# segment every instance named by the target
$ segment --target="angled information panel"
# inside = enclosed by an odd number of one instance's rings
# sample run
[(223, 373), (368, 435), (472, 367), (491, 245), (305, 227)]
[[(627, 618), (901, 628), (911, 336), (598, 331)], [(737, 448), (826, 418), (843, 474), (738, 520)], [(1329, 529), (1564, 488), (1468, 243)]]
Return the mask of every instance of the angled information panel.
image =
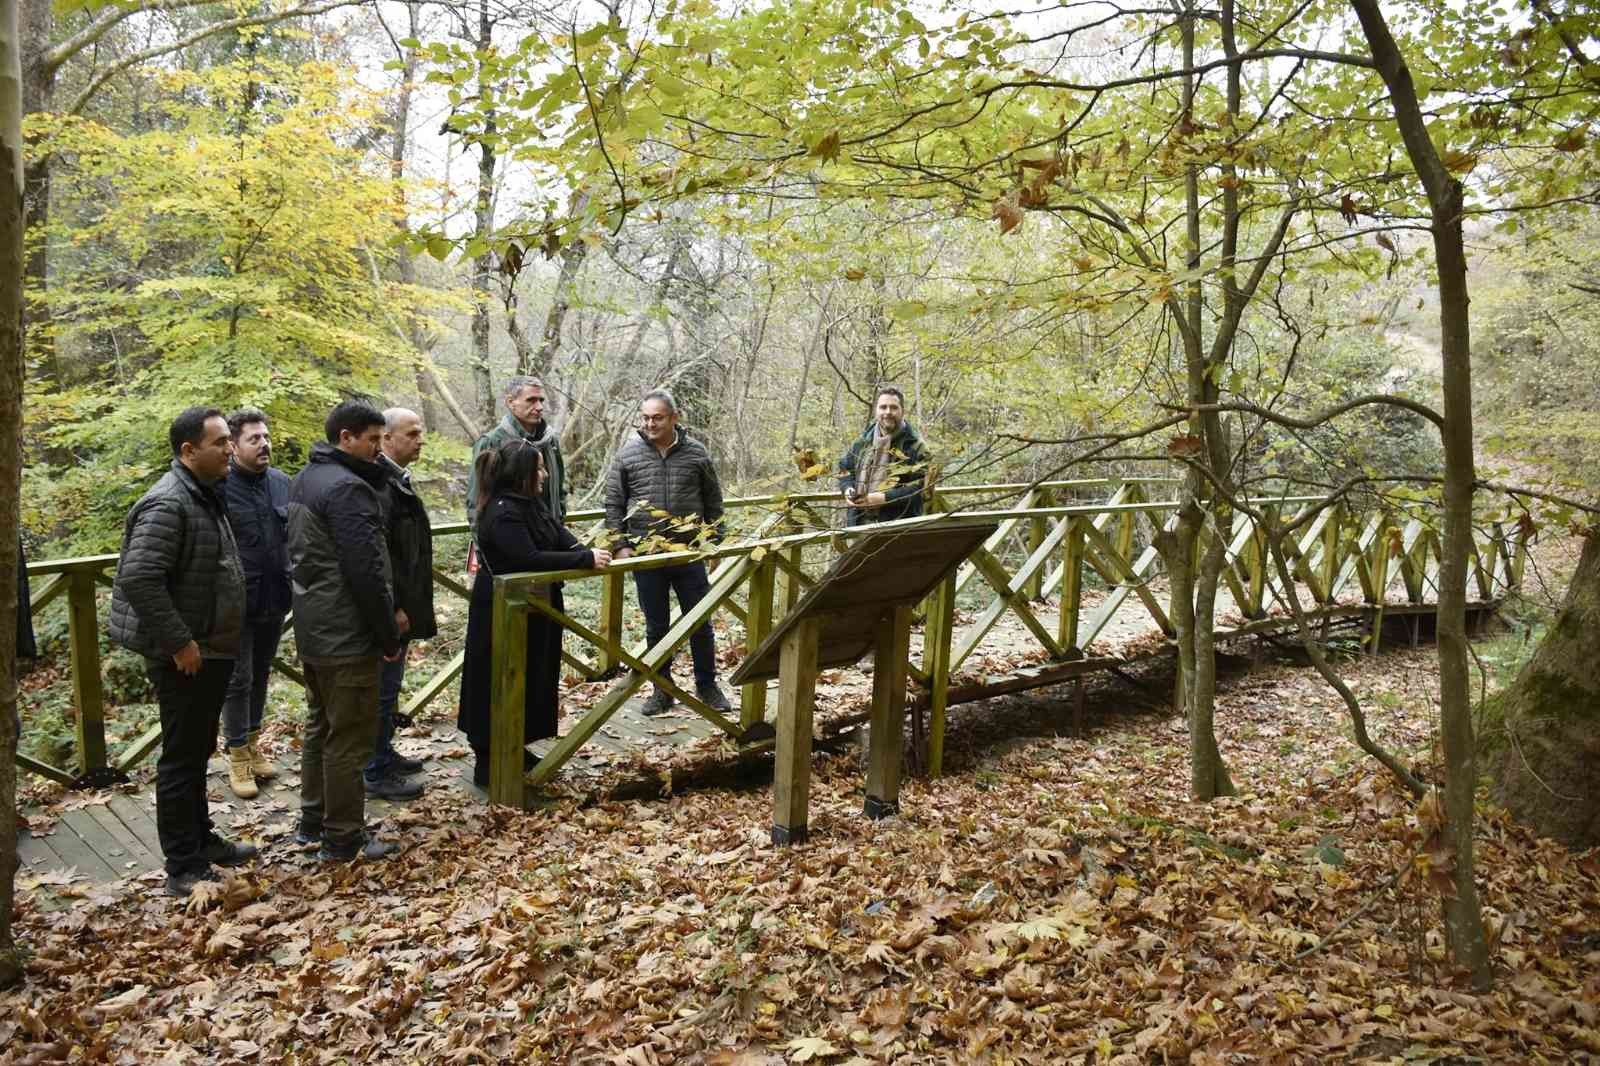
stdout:
[(815, 683), (819, 669), (852, 665), (870, 650), (874, 655), (865, 814), (879, 819), (897, 812), (912, 610), (999, 527), (994, 520), (942, 515), (850, 531), (848, 545), (813, 588), (756, 648), (730, 679), (737, 684), (778, 679), (772, 840), (780, 844), (796, 844), (806, 839)]
[(991, 519), (965, 519), (951, 514), (850, 531), (851, 542), (820, 579), (746, 659), (729, 679), (734, 684), (768, 681), (779, 676), (782, 643), (806, 617), (823, 620), (818, 636), (817, 669), (851, 666), (874, 648), (876, 624), (897, 605), (918, 603), (999, 526)]

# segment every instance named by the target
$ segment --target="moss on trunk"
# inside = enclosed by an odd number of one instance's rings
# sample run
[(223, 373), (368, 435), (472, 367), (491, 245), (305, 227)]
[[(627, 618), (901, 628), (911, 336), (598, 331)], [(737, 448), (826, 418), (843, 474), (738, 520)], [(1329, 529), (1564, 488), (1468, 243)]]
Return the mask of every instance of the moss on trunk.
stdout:
[(1590, 534), (1556, 620), (1514, 682), (1486, 708), (1486, 739), (1495, 745), (1495, 756), (1488, 762), (1493, 772), (1496, 797), (1515, 817), (1537, 831), (1575, 847), (1600, 846), (1600, 718), (1600, 533)]

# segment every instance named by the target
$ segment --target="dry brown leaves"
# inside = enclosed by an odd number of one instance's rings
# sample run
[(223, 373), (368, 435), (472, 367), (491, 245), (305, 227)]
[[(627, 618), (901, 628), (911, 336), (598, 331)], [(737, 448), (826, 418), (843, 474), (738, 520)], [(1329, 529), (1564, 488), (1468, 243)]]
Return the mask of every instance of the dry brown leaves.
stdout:
[[(777, 851), (768, 842), (769, 790), (705, 791), (647, 803), (571, 804), (523, 816), (440, 795), (398, 829), (407, 850), (397, 861), (324, 870), (279, 849), (199, 903), (96, 895), (47, 914), (24, 893), (18, 931), (33, 952), (27, 986), (0, 998), (0, 1061), (359, 1061), (781, 1064), (786, 1062), (1215, 1063), (1330, 1061), (1569, 1062), (1600, 1052), (1600, 856), (1569, 853), (1488, 815), (1477, 845), (1484, 900), (1497, 940), (1497, 989), (1482, 997), (1465, 991), (1442, 952), (1437, 901), (1421, 878), (1396, 881), (1422, 833), (1408, 798), (1345, 741), (1337, 701), (1303, 672), (1272, 668), (1243, 679), (1222, 698), (1219, 738), (1243, 795), (1202, 806), (1188, 802), (1185, 733), (1172, 719), (1114, 714), (1084, 739), (1015, 736), (1038, 728), (1037, 697), (964, 708), (952, 722), (949, 777), (905, 784), (901, 817), (879, 824), (860, 818), (862, 771), (854, 754), (819, 760), (812, 788), (810, 845)], [(1403, 652), (1351, 671), (1383, 742), (1426, 761), (1430, 751), (1430, 655)]]

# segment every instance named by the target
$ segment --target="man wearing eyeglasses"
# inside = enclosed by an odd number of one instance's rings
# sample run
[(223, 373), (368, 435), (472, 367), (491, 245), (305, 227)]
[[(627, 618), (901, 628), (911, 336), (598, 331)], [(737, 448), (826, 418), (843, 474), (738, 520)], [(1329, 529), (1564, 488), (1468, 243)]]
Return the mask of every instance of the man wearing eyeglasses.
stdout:
[[(709, 452), (678, 425), (678, 411), (670, 394), (663, 389), (646, 393), (640, 406), (639, 428), (621, 448), (609, 472), (605, 491), (606, 525), (616, 538), (615, 560), (623, 560), (639, 550), (652, 554), (719, 542), (723, 534), (723, 495)], [(709, 591), (708, 569), (702, 560), (633, 572), (650, 645), (658, 643), (671, 627), (669, 595), (675, 593), (681, 610), (687, 612)], [(690, 642), (698, 699), (717, 711), (728, 712), (732, 706), (718, 685), (714, 635), (709, 620), (691, 635)], [(673, 704), (672, 695), (658, 686), (642, 710), (651, 717), (667, 712)]]

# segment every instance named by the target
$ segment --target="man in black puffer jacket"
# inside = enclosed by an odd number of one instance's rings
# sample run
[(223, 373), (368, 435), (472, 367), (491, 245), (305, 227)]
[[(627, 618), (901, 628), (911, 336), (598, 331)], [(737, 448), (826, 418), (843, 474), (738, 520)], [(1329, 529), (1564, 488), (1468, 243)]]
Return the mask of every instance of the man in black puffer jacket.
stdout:
[(218, 484), (227, 472), (232, 440), (221, 410), (193, 406), (180, 413), (168, 431), (174, 459), (168, 472), (136, 503), (127, 516), (108, 620), (110, 639), (144, 656), (159, 700), (162, 749), (157, 765), (156, 822), (167, 873), (166, 892), (176, 897), (188, 896), (197, 882), (217, 879), (211, 864), (239, 865), (257, 853), (253, 846), (230, 843), (215, 833), (210, 819), (205, 778), (207, 762), (216, 748), (222, 703), (240, 645), (245, 605), (245, 584), (238, 553)]
[(377, 735), (379, 676), (382, 660), (397, 658), (402, 642), (400, 619), (394, 604), (383, 500), (389, 476), (376, 461), (384, 425), (383, 416), (368, 402), (353, 400), (336, 405), (324, 424), (327, 441), (314, 444), (307, 466), (292, 481), (288, 516), (296, 644), (306, 677), (308, 713), (302, 748), (302, 809), (296, 839), (305, 845), (321, 841), (320, 859), (327, 861), (382, 858), (397, 849), (366, 835), (362, 770), (373, 753)]
[[(651, 553), (720, 541), (723, 534), (723, 498), (719, 480), (707, 450), (677, 426), (677, 410), (669, 392), (655, 389), (641, 401), (640, 429), (621, 447), (608, 475), (605, 493), (606, 525), (617, 539), (616, 560), (626, 559), (642, 544)], [(657, 643), (671, 628), (669, 595), (675, 591), (681, 610), (690, 610), (710, 590), (706, 564), (698, 560), (674, 566), (633, 572), (650, 645)], [(690, 640), (698, 698), (717, 711), (732, 710), (717, 681), (714, 635), (709, 621), (692, 633)], [(654, 716), (669, 711), (674, 699), (659, 687), (642, 708), (645, 715)]]
[[(418, 413), (398, 406), (384, 411), (385, 427), (377, 461), (389, 478), (386, 488), (387, 536), (397, 617), (403, 618), (405, 640), (428, 640), (438, 633), (433, 602), (433, 551), (429, 513), (412, 485), (409, 467), (422, 453), (426, 433)], [(407, 777), (422, 770), (422, 762), (396, 752), (393, 743), (406, 664), (406, 649), (404, 644), (398, 657), (383, 664), (380, 675), (379, 728), (374, 753), (363, 772), (367, 794), (395, 800), (416, 798), (423, 790), (422, 783)]]

